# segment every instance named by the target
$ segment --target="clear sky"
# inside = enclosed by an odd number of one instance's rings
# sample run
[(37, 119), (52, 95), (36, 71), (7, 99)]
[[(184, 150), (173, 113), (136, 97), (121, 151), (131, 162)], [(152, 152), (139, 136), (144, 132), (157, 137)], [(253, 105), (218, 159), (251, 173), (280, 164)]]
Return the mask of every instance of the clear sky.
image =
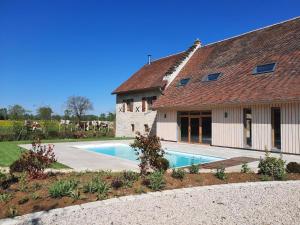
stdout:
[(35, 113), (37, 107), (47, 105), (51, 106), (55, 112), (61, 114), (68, 96), (75, 95), (81, 95), (90, 98), (94, 105), (95, 110), (91, 112), (96, 114), (114, 110), (115, 96), (111, 95), (112, 91), (147, 61), (147, 54), (152, 54), (154, 59), (184, 50), (190, 46), (197, 37), (205, 44), (210, 43), (300, 15), (300, 0), (268, 1), (260, 0), (238, 1), (228, 0), (221, 1), (157, 0), (120, 1), (60, 0), (25, 0), (0, 0), (0, 107), (6, 107), (13, 104), (20, 104)]

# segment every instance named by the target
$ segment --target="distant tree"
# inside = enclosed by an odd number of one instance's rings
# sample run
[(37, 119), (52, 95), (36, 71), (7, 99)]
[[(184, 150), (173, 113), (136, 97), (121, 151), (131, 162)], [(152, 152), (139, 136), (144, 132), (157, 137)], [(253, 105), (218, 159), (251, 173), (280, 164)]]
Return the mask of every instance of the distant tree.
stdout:
[(98, 116), (94, 115), (84, 115), (83, 117), (82, 115), (82, 120), (87, 121), (91, 121), (98, 120)]
[(70, 120), (72, 113), (72, 111), (67, 109), (64, 111), (64, 119), (66, 120)]
[(21, 105), (15, 104), (17, 105), (9, 106), (8, 113), (10, 119), (15, 120), (23, 119), (26, 112), (26, 111)]
[(105, 113), (101, 113), (99, 117), (99, 120), (104, 121), (106, 121), (106, 114)]
[(53, 111), (49, 106), (45, 106), (43, 107), (39, 107), (37, 110), (38, 117), (43, 120), (49, 120), (51, 119), (51, 115), (53, 112)]
[(115, 121), (116, 115), (115, 113), (109, 112), (107, 116), (107, 120), (110, 121)]
[(0, 120), (7, 120), (8, 118), (8, 112), (7, 108), (0, 108)]
[(54, 120), (60, 121), (62, 118), (62, 116), (57, 114), (58, 115), (53, 115), (52, 118)]
[(77, 119), (79, 123), (82, 119), (82, 118), (86, 113), (88, 111), (93, 109), (93, 106), (91, 102), (88, 98), (81, 96), (72, 96), (68, 98), (67, 105), (67, 110), (70, 110)]

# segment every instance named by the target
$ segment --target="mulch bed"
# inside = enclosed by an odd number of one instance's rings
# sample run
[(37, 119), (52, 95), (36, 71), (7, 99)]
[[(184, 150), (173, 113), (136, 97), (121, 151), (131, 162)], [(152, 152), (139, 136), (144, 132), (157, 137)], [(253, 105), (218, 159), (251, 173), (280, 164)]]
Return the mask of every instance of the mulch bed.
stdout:
[[(5, 189), (0, 189), (0, 194), (4, 193), (8, 193), (12, 195), (12, 198), (6, 203), (0, 201), (0, 218), (5, 218), (11, 216), (11, 208), (15, 209), (17, 215), (21, 215), (29, 213), (57, 208), (94, 201), (98, 201), (97, 194), (83, 193), (82, 186), (100, 173), (94, 172), (88, 172), (84, 173), (55, 174), (43, 180), (31, 180), (26, 185), (26, 191), (20, 191), (20, 182), (15, 182)], [(172, 178), (170, 174), (166, 172), (165, 176), (166, 184), (164, 190), (180, 188), (231, 183), (254, 182), (261, 181), (260, 175), (253, 173), (227, 173), (227, 180), (221, 180), (217, 178), (211, 173), (191, 174), (187, 174), (182, 181)], [(76, 200), (70, 197), (52, 198), (49, 196), (48, 189), (56, 180), (67, 180), (69, 179), (74, 179), (79, 181), (80, 200)], [(142, 184), (141, 179), (133, 183), (132, 187), (122, 187), (116, 190), (111, 188), (108, 194), (107, 198), (129, 195), (138, 194), (151, 191), (150, 189)], [(117, 173), (111, 173), (101, 177), (107, 182), (110, 183), (115, 176), (121, 175)], [(288, 180), (300, 180), (300, 174), (288, 174), (286, 178)], [(28, 197), (28, 201), (24, 203), (19, 202), (26, 197)], [(38, 198), (34, 198), (33, 195), (38, 196)]]

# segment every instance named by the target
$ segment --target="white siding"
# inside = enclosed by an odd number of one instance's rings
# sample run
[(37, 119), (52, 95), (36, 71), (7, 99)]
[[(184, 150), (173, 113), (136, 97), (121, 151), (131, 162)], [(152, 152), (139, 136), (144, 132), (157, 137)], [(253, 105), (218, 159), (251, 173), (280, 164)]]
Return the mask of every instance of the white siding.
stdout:
[[(162, 139), (172, 141), (177, 141), (177, 133), (178, 129), (177, 124), (177, 112), (175, 111), (159, 111), (157, 115), (157, 136), (161, 138)], [(166, 114), (166, 118), (165, 116)]]
[[(281, 151), (287, 153), (300, 154), (300, 103), (288, 103), (284, 104), (255, 105), (242, 107), (234, 107), (216, 108), (212, 110), (212, 145), (244, 148), (243, 118), (243, 108), (251, 108), (252, 112), (252, 149), (259, 150), (264, 150), (266, 147), (269, 151), (272, 147), (272, 138), (271, 115), (271, 107), (279, 107), (281, 110)], [(226, 111), (229, 114), (227, 119), (224, 115)]]
[[(212, 145), (232, 147), (241, 148), (243, 147), (243, 127), (242, 108), (238, 107), (229, 107), (225, 108), (216, 108), (212, 110)], [(227, 113), (227, 118), (225, 118), (225, 113)]]

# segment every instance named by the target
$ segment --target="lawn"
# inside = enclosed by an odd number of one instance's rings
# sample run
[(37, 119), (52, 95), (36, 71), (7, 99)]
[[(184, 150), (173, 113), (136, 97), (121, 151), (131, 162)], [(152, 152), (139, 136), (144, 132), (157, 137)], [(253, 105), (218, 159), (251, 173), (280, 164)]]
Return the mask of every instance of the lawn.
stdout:
[[(23, 144), (28, 144), (32, 142), (30, 141), (12, 141), (8, 142), (0, 142), (0, 167), (7, 167), (11, 165), (14, 161), (18, 159), (20, 155), (22, 150), (18, 145)], [(95, 138), (75, 139), (64, 139), (46, 140), (42, 142), (45, 143), (49, 143), (68, 142), (74, 142), (89, 141), (110, 140), (116, 140), (125, 139), (123, 138), (106, 137), (103, 137), (99, 138)], [(51, 167), (52, 168), (57, 169), (66, 168), (70, 168), (58, 162), (55, 162)]]

